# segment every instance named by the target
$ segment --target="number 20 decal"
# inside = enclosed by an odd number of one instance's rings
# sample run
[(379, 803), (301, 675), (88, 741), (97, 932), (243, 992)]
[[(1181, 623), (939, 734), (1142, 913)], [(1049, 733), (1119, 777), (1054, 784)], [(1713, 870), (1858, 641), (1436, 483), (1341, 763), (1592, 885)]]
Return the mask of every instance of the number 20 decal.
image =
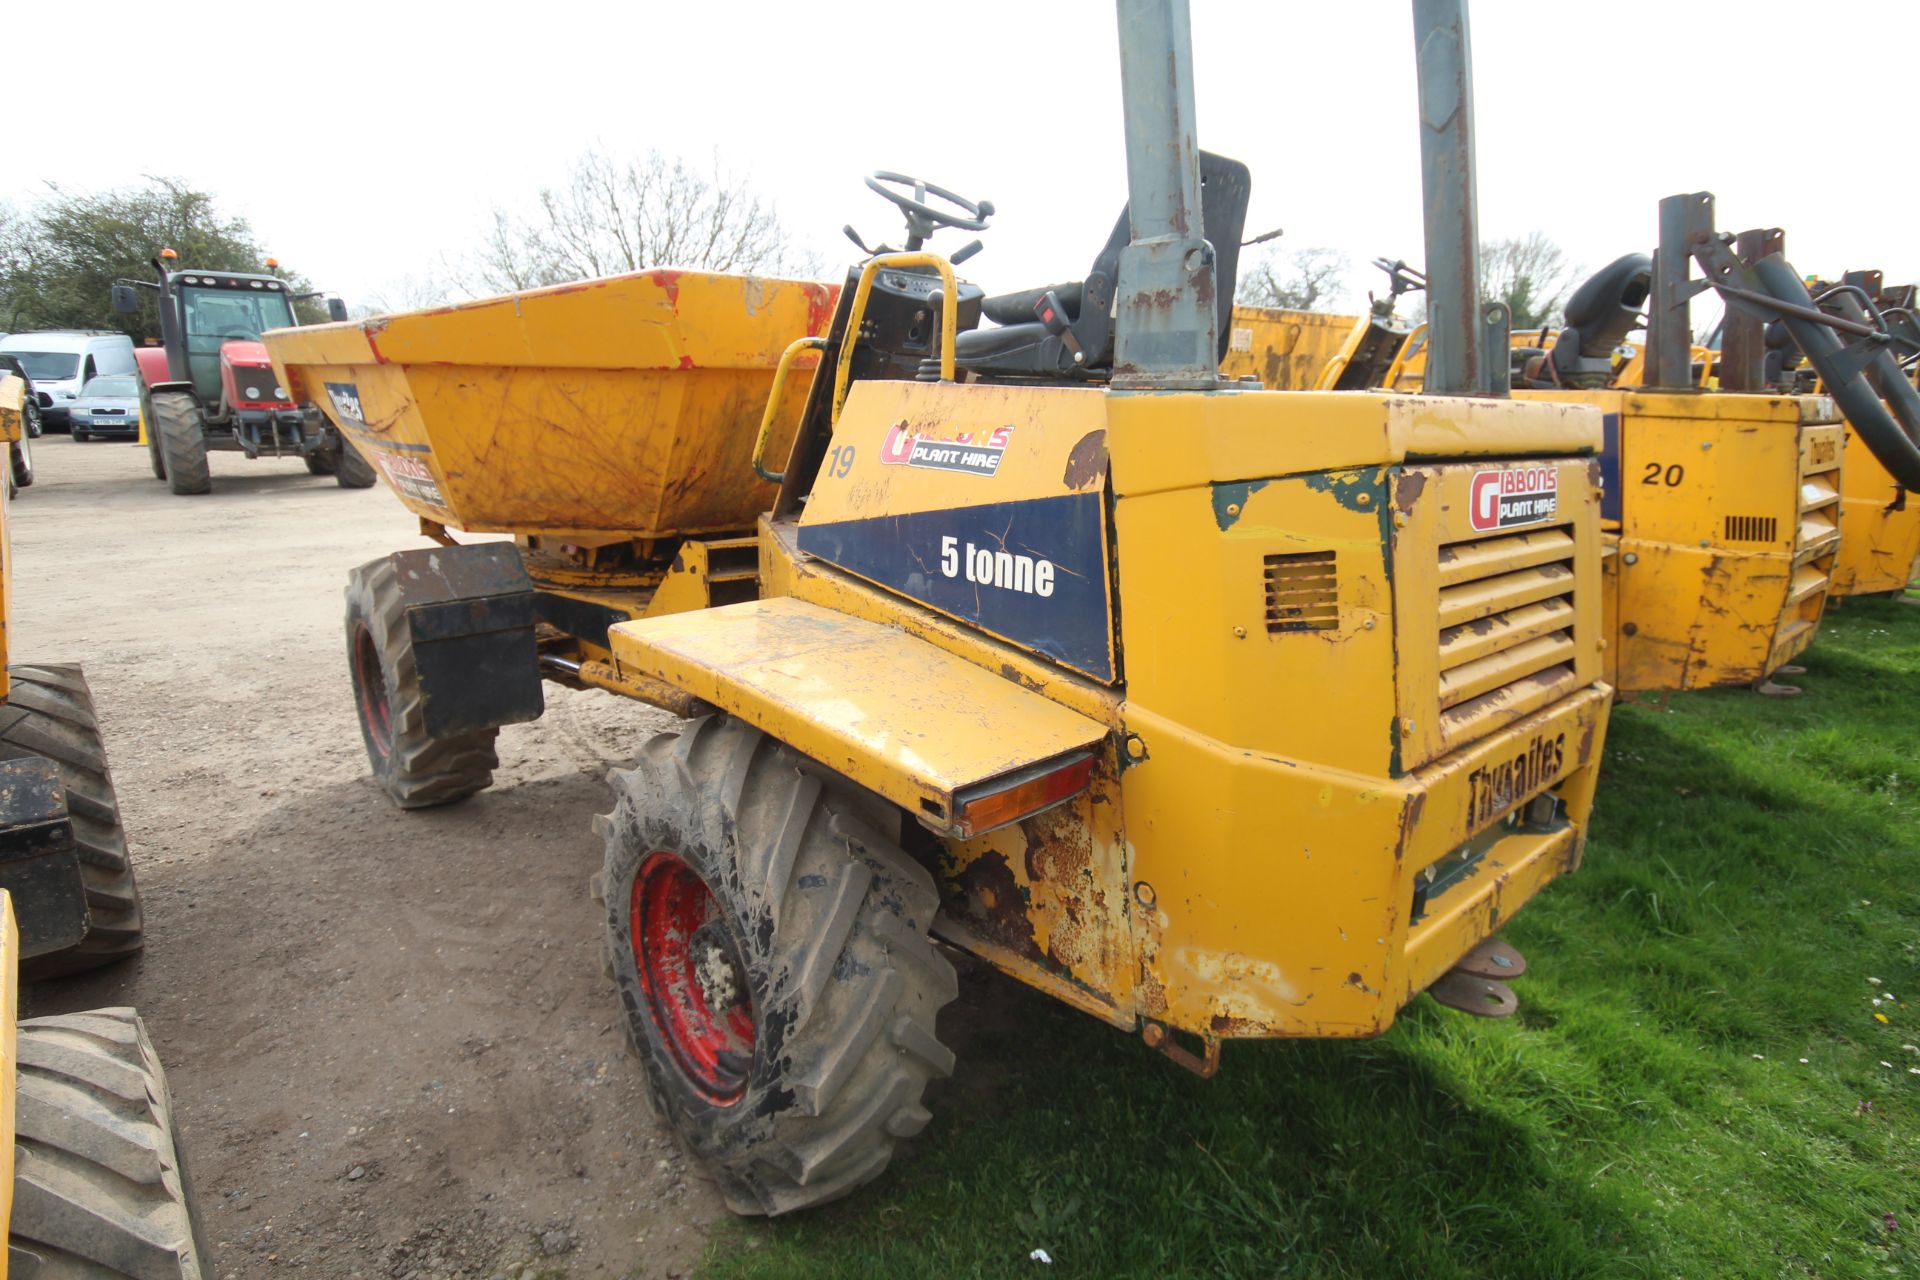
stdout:
[(1681, 464), (1662, 465), (1656, 462), (1645, 463), (1646, 469), (1641, 482), (1644, 485), (1660, 485), (1666, 487), (1677, 487), (1683, 482), (1685, 471)]

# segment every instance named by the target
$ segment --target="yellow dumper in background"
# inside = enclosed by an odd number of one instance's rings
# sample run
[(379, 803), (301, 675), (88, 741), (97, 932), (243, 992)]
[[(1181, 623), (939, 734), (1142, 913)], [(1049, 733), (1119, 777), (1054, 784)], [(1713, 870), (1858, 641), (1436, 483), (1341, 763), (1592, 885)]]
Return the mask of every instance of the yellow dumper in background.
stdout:
[(1418, 373), (1410, 380), (1400, 375), (1413, 357), (1424, 367), (1425, 324), (1410, 331), (1395, 316), (1399, 296), (1425, 288), (1425, 276), (1402, 261), (1379, 258), (1373, 263), (1390, 277), (1387, 296), (1371, 295), (1368, 315), (1348, 316), (1291, 309), (1239, 306), (1233, 309), (1227, 357), (1221, 363), (1221, 374), (1231, 378), (1253, 377), (1269, 390), (1359, 390), (1373, 387), (1419, 391)]
[[(19, 981), (93, 969), (141, 949), (140, 907), (92, 700), (78, 666), (12, 663), (12, 564), (10, 497), (0, 501), (0, 1221), (7, 1229), (8, 1254), (0, 1275), (198, 1280), (213, 1273), (195, 1224), (193, 1204), (175, 1135), (166, 1079), (141, 1019), (129, 1008), (109, 1008), (19, 1022)], [(0, 442), (15, 443), (23, 434), (24, 379), (0, 376)]]
[[(1901, 594), (1920, 572), (1920, 504), (1883, 464), (1853, 423), (1847, 424), (1840, 546), (1835, 558), (1831, 594), (1836, 597)], [(1914, 316), (1916, 286), (1885, 286), (1880, 271), (1846, 272), (1838, 289), (1860, 288), (1893, 333), (1911, 341), (1920, 339)], [(1789, 387), (1805, 383), (1808, 390), (1818, 390), (1818, 379), (1804, 364), (1778, 321), (1767, 330), (1767, 379), (1769, 384)], [(1817, 281), (1813, 290), (1825, 295), (1837, 287)], [(1901, 354), (1909, 358), (1914, 348), (1908, 346)]]
[[(1748, 683), (1781, 692), (1768, 678), (1811, 645), (1821, 619), (1840, 542), (1841, 420), (1832, 399), (1820, 395), (1736, 394), (1713, 390), (1715, 354), (1692, 343), (1684, 300), (1643, 320), (1652, 292), (1652, 259), (1631, 253), (1595, 273), (1568, 301), (1566, 326), (1512, 335), (1515, 398), (1590, 405), (1604, 414), (1606, 568), (1605, 679), (1623, 693), (1654, 693)], [(1387, 374), (1397, 386), (1420, 386), (1427, 355), (1410, 341)], [(1650, 343), (1676, 333), (1684, 342), (1655, 383), (1646, 370)], [(1711, 225), (1711, 197), (1701, 194), (1666, 202)], [(1628, 344), (1628, 335), (1649, 322), (1655, 333), (1648, 343)]]

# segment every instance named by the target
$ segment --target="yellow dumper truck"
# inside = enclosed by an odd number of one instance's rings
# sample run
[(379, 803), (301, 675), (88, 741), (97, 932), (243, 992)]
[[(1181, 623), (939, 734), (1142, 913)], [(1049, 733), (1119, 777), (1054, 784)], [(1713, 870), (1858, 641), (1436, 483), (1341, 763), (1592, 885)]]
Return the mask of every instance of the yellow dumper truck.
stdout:
[[(8, 529), (11, 501), (0, 499), (0, 1164), (0, 1220), (7, 1226), (8, 1252), (0, 1276), (156, 1280), (201, 1280), (211, 1266), (199, 1241), (164, 1074), (140, 1018), (127, 1007), (18, 1021), (20, 977), (48, 977), (93, 968), (136, 952), (142, 939), (139, 902), (92, 701), (79, 667), (63, 665), (6, 665), (11, 656), (11, 593), (15, 575)], [(15, 442), (23, 429), (24, 379), (0, 376), (0, 441)]]
[[(1904, 491), (1879, 458), (1911, 447), (1885, 406), (1869, 398), (1865, 406), (1881, 419), (1873, 443), (1844, 423), (1834, 397), (1813, 393), (1816, 378), (1798, 395), (1764, 373), (1760, 315), (1775, 318), (1767, 349), (1796, 346), (1772, 295), (1738, 281), (1722, 254), (1746, 272), (1762, 260), (1783, 266), (1779, 231), (1742, 233), (1740, 257), (1713, 228), (1713, 198), (1694, 192), (1662, 202), (1662, 255), (1677, 286), (1655, 300), (1656, 260), (1636, 252), (1607, 265), (1574, 292), (1560, 328), (1512, 336), (1510, 376), (1516, 398), (1591, 405), (1604, 413), (1605, 680), (1627, 695), (1753, 683), (1766, 692), (1795, 692), (1768, 679), (1812, 644), (1832, 585), (1848, 557), (1841, 516), (1865, 521), (1861, 506), (1873, 506), (1871, 525), (1860, 529), (1847, 581), (1884, 583), (1913, 557), (1904, 547)], [(1309, 334), (1361, 331), (1366, 322), (1331, 316), (1317, 327), (1289, 314), (1240, 310), (1249, 352), (1227, 366), (1277, 386), (1294, 372), (1286, 353), (1307, 347)], [(1734, 305), (1727, 356), (1692, 342), (1688, 299), (1706, 286), (1719, 289)], [(1374, 385), (1390, 390), (1421, 383), (1427, 357), (1416, 329)], [(1690, 279), (1693, 256), (1728, 269)], [(1859, 376), (1844, 377), (1823, 348), (1818, 359), (1857, 392)], [(1882, 318), (1874, 342), (1885, 347), (1896, 337)], [(1317, 376), (1322, 385), (1341, 370), (1331, 359)], [(1857, 498), (1842, 456), (1868, 496)], [(1647, 339), (1630, 343), (1629, 334), (1645, 328)]]
[[(1612, 693), (1602, 682), (1598, 410), (1480, 396), (1475, 265), (1435, 246), (1474, 243), (1465, 14), (1458, 0), (1415, 4), (1422, 81), (1460, 107), (1427, 124), (1430, 202), (1451, 225), (1430, 239), (1436, 353), (1427, 396), (1271, 393), (1221, 376), (1249, 170), (1196, 147), (1185, 0), (1119, 2), (1130, 200), (1078, 282), (987, 297), (924, 244), (937, 227), (984, 228), (987, 206), (894, 174), (869, 180), (906, 216), (906, 251), (870, 257), (841, 286), (663, 270), (350, 325), (281, 330), (264, 339), (291, 393), (321, 405), (440, 544), (362, 566), (348, 584), (347, 648), (370, 764), (399, 805), (441, 804), (488, 785), (499, 726), (540, 715), (543, 679), (631, 696), (692, 718), (614, 773), (601, 874), (610, 965), (657, 1107), (741, 1213), (780, 1213), (827, 1201), (879, 1175), (898, 1142), (926, 1126), (925, 1085), (955, 1067), (936, 1020), (957, 989), (943, 945), (963, 949), (1208, 1076), (1233, 1038), (1376, 1036), (1421, 992), (1479, 1013), (1511, 1012), (1521, 959), (1492, 935), (1582, 854)], [(460, 543), (458, 531), (512, 533), (513, 543)]]
[[(1873, 451), (1858, 428), (1849, 422), (1846, 432), (1840, 544), (1835, 559), (1831, 592), (1835, 598), (1901, 594), (1920, 572), (1920, 504)], [(1853, 295), (1872, 308), (1910, 384), (1920, 347), (1920, 320), (1915, 316), (1916, 286), (1887, 286), (1878, 270), (1846, 271), (1838, 284), (1814, 281), (1811, 290), (1833, 307), (1839, 298)], [(1819, 390), (1819, 377), (1805, 364), (1780, 320), (1765, 328), (1765, 375), (1769, 386)]]

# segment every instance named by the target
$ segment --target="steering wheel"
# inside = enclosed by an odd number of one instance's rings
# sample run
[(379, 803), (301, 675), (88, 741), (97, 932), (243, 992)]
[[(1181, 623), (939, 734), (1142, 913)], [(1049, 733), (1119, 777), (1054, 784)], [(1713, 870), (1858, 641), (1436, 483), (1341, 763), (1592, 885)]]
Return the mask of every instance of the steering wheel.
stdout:
[[(906, 216), (911, 240), (924, 238), (940, 225), (974, 231), (984, 230), (995, 210), (991, 201), (972, 202), (953, 192), (913, 177), (889, 171), (873, 171), (864, 181), (870, 189), (898, 206)], [(926, 202), (929, 195), (937, 197), (952, 208), (932, 205)], [(896, 188), (912, 188), (910, 195)]]

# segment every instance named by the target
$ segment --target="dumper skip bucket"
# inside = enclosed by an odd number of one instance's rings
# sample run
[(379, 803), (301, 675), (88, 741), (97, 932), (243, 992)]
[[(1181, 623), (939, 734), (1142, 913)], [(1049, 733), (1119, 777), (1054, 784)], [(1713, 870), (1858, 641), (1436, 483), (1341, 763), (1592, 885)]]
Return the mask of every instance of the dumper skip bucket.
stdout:
[[(793, 339), (825, 332), (838, 297), (835, 285), (758, 277), (658, 270), (536, 290), (447, 307), (353, 322), (275, 330), (263, 338), (283, 383), (298, 402), (316, 405), (370, 459), (409, 509), (428, 519), (465, 530), (608, 538), (653, 538), (749, 529), (775, 492), (751, 469), (754, 443), (781, 352)], [(810, 379), (790, 378), (766, 456), (785, 458)]]

